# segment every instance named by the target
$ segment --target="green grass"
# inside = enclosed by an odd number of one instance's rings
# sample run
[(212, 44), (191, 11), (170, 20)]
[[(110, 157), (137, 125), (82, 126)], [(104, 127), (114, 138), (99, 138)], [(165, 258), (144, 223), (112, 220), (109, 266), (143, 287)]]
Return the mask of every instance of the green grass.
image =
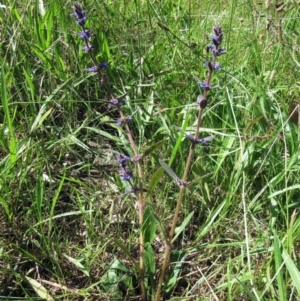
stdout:
[[(299, 126), (289, 121), (289, 114), (299, 102), (300, 54), (299, 49), (300, 21), (296, 1), (286, 0), (282, 10), (272, 2), (268, 8), (264, 1), (149, 1), (105, 1), (80, 3), (88, 12), (88, 25), (94, 32), (92, 40), (98, 62), (112, 61), (107, 73), (116, 95), (128, 92), (126, 114), (140, 108), (130, 126), (140, 154), (161, 141), (158, 148), (143, 161), (145, 194), (147, 206), (145, 224), (139, 229), (134, 197), (123, 194), (126, 188), (119, 178), (113, 150), (133, 154), (125, 134), (109, 121), (119, 117), (98, 100), (109, 96), (97, 77), (83, 71), (92, 65), (89, 58), (81, 49), (82, 43), (77, 36), (79, 29), (71, 15), (73, 2), (54, 1), (44, 2), (46, 14), (42, 15), (37, 2), (8, 0), (0, 11), (1, 42), (0, 47), (1, 81), (0, 132), (0, 299), (13, 300), (59, 300), (134, 300), (140, 295), (138, 268), (140, 230), (149, 243), (145, 244), (148, 298), (153, 299), (163, 256), (165, 232), (169, 231), (179, 191), (177, 186), (160, 168), (159, 159), (172, 163), (173, 170), (182, 177), (190, 145), (173, 126), (195, 130), (198, 108), (194, 103), (200, 91), (192, 75), (204, 80), (208, 71), (202, 64), (207, 58), (206, 49), (214, 24), (222, 25), (224, 33), (223, 47), (229, 52), (219, 59), (223, 71), (213, 73), (212, 83), (220, 86), (209, 93), (209, 106), (204, 113), (202, 127), (203, 136), (214, 135), (214, 140), (209, 147), (197, 147), (188, 180), (204, 177), (186, 189), (178, 226), (181, 232), (174, 242), (169, 279), (162, 288), (161, 300), (300, 300), (299, 250), (300, 242), (299, 203), (300, 179)], [(39, 283), (48, 294), (37, 293)]]

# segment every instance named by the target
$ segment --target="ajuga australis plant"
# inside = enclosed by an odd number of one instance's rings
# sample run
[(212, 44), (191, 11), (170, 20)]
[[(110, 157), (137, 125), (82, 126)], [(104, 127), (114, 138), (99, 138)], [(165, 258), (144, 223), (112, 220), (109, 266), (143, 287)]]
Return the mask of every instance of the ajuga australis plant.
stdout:
[[(206, 145), (214, 138), (210, 137), (199, 137), (201, 123), (203, 111), (207, 105), (207, 92), (213, 88), (211, 82), (213, 71), (222, 69), (216, 59), (221, 55), (226, 53), (226, 49), (220, 48), (222, 42), (223, 34), (221, 27), (217, 25), (214, 28), (214, 34), (212, 37), (212, 44), (207, 46), (207, 52), (212, 55), (212, 60), (204, 63), (208, 70), (208, 74), (206, 80), (202, 82), (197, 79), (204, 94), (197, 96), (197, 102), (199, 106), (199, 110), (196, 129), (193, 136), (184, 132), (191, 145), (183, 176), (181, 180), (164, 161), (160, 160), (159, 161), (164, 170), (175, 180), (180, 190), (169, 234), (165, 236), (165, 246), (164, 257), (157, 284), (155, 276), (155, 269), (150, 269), (148, 264), (149, 262), (145, 253), (145, 248), (148, 248), (150, 240), (146, 240), (147, 232), (147, 224), (145, 227), (145, 222), (147, 214), (147, 208), (145, 211), (145, 202), (143, 192), (143, 172), (141, 163), (146, 153), (148, 154), (152, 151), (145, 152), (144, 155), (140, 155), (131, 133), (129, 124), (132, 119), (135, 112), (128, 116), (124, 114), (125, 97), (116, 97), (105, 71), (109, 66), (109, 62), (97, 62), (92, 52), (94, 48), (90, 43), (91, 34), (89, 29), (86, 26), (86, 13), (78, 3), (75, 3), (73, 16), (77, 19), (77, 24), (82, 28), (78, 35), (84, 42), (83, 50), (90, 56), (93, 65), (85, 69), (86, 72), (98, 73), (100, 85), (104, 85), (110, 97), (107, 101), (108, 105), (108, 109), (113, 109), (117, 110), (119, 114), (119, 118), (115, 121), (118, 126), (124, 127), (126, 135), (132, 150), (133, 157), (119, 153), (116, 155), (119, 166), (119, 175), (122, 180), (128, 183), (129, 188), (124, 192), (127, 194), (133, 194), (136, 200), (140, 229), (140, 233), (139, 242), (140, 246), (139, 253), (139, 263), (136, 267), (138, 271), (140, 290), (140, 300), (154, 299), (156, 301), (160, 300), (162, 293), (162, 289), (167, 271), (170, 261), (170, 256), (172, 249), (172, 243), (185, 188), (190, 184), (187, 181), (188, 175), (192, 162), (195, 149), (197, 145)], [(153, 294), (148, 292), (150, 285), (146, 282), (151, 282)], [(183, 131), (179, 127), (178, 130)], [(153, 255), (153, 262), (155, 257)]]
[(154, 300), (157, 301), (160, 299), (161, 291), (166, 272), (169, 266), (171, 250), (172, 250), (172, 243), (177, 223), (185, 188), (188, 186), (187, 178), (191, 166), (195, 148), (199, 144), (208, 144), (212, 139), (212, 137), (198, 138), (199, 135), (203, 111), (207, 106), (207, 92), (213, 88), (211, 81), (214, 70), (218, 70), (222, 69), (216, 59), (221, 55), (226, 53), (225, 49), (220, 47), (223, 37), (221, 26), (217, 25), (214, 28), (214, 34), (211, 39), (213, 42), (206, 47), (207, 52), (212, 54), (212, 60), (204, 63), (204, 65), (208, 67), (208, 74), (206, 80), (202, 82), (196, 77), (195, 78), (203, 92), (204, 93), (197, 97), (197, 104), (199, 105), (199, 109), (196, 128), (194, 135), (189, 135), (184, 132), (191, 144), (190, 149), (182, 179), (178, 178), (170, 167), (160, 159), (160, 163), (167, 173), (175, 180), (178, 185), (180, 190), (170, 231), (166, 241), (166, 247), (160, 275)]
[[(109, 82), (109, 80), (104, 70), (109, 67), (109, 63), (105, 62), (97, 62), (92, 52), (94, 48), (90, 43), (91, 36), (90, 31), (86, 26), (86, 19), (87, 21), (86, 12), (78, 3), (74, 3), (74, 13), (71, 15), (77, 19), (77, 24), (81, 27), (81, 31), (78, 35), (84, 42), (83, 50), (88, 53), (94, 65), (84, 70), (88, 72), (94, 72), (98, 74), (101, 84), (105, 86), (110, 96), (110, 100), (108, 100), (108, 109), (116, 109), (118, 112), (120, 117), (116, 121), (116, 125), (125, 127), (125, 131), (133, 153), (133, 158), (123, 154), (117, 154), (117, 160), (119, 164), (119, 174), (122, 180), (128, 183), (131, 188), (126, 190), (126, 194), (131, 193), (135, 196), (138, 209), (139, 224), (142, 225), (143, 221), (143, 213), (145, 204), (143, 194), (143, 175), (141, 163), (142, 156), (138, 154), (137, 148), (132, 136), (130, 128), (128, 124), (132, 119), (132, 115), (126, 116), (122, 108), (125, 104), (125, 100), (122, 96), (121, 98), (115, 96)], [(143, 258), (144, 248), (143, 237), (140, 233), (140, 254), (139, 272), (141, 291), (142, 298), (146, 300), (146, 293), (144, 283), (144, 276), (145, 272)], [(131, 168), (131, 164), (135, 164), (137, 167), (137, 180), (133, 181), (134, 174)]]

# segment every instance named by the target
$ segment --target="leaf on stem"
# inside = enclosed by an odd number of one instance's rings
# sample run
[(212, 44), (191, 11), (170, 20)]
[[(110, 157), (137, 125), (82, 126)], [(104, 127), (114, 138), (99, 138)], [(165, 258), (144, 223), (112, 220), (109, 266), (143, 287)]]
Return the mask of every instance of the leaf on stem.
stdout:
[(192, 135), (187, 133), (180, 128), (181, 127), (174, 126), (174, 128), (175, 128), (184, 134), (191, 142), (195, 144), (199, 144), (206, 145), (214, 139), (212, 138), (214, 137), (210, 136), (203, 138), (196, 138)]
[(175, 180), (176, 184), (180, 187), (186, 187), (189, 183), (180, 179), (170, 167), (163, 161), (159, 159), (159, 162), (163, 168), (169, 175), (170, 176)]

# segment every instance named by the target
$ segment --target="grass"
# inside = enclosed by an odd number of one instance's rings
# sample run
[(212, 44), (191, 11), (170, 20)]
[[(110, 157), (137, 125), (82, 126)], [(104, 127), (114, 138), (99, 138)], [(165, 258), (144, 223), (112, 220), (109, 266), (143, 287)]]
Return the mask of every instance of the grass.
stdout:
[[(228, 53), (219, 59), (223, 70), (213, 75), (212, 83), (220, 86), (209, 93), (209, 106), (204, 112), (202, 130), (204, 136), (214, 135), (214, 140), (209, 147), (197, 147), (191, 171), (188, 180), (201, 179), (186, 189), (178, 224), (182, 231), (174, 242), (169, 279), (162, 288), (161, 300), (300, 300), (299, 251), (300, 235), (299, 212), (299, 124), (297, 115), (299, 96), (299, 18), (297, 1), (285, 1), (285, 5), (250, 1), (146, 1), (109, 1), (81, 3), (88, 12), (88, 26), (94, 30), (93, 41), (97, 61), (112, 61), (107, 73), (117, 96), (127, 92), (128, 114), (140, 108), (130, 126), (141, 154), (158, 143), (159, 147), (143, 161), (147, 208), (145, 225), (140, 230), (134, 198), (124, 194), (125, 188), (119, 178), (113, 150), (131, 154), (131, 150), (125, 134), (110, 121), (119, 117), (98, 99), (108, 99), (105, 87), (99, 85), (97, 77), (83, 71), (91, 65), (88, 56), (81, 51), (81, 42), (77, 36), (78, 29), (71, 16), (73, 2), (50, 1), (44, 3), (45, 15), (37, 3), (8, 1), (0, 10), (1, 41), (0, 174), (0, 297), (4, 300), (50, 300), (133, 300), (140, 295), (138, 275), (135, 268), (139, 255), (139, 231), (154, 241), (146, 247), (147, 287), (149, 301), (154, 296), (164, 251), (164, 232), (169, 230), (179, 191), (170, 178), (160, 169), (159, 158), (169, 163), (177, 175), (182, 176), (190, 146), (174, 126), (193, 131), (196, 125), (197, 108), (194, 104), (200, 90), (192, 75), (204, 80), (208, 71), (203, 65), (206, 55), (205, 49), (214, 24), (220, 24), (224, 32), (224, 46)], [(37, 288), (43, 286), (45, 293)]]

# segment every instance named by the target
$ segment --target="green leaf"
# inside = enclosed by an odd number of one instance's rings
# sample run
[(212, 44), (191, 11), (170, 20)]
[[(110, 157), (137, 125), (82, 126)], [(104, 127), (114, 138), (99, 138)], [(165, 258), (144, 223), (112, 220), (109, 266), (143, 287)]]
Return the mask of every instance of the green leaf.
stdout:
[(1, 197), (0, 198), (0, 204), (2, 204), (2, 206), (6, 214), (9, 221), (10, 222), (11, 222), (13, 214), (12, 211), (11, 213), (8, 205), (6, 201)]
[(164, 170), (162, 167), (158, 169), (153, 175), (150, 182), (148, 189), (148, 195), (152, 192), (157, 185), (162, 176), (164, 172)]
[(287, 300), (286, 295), (286, 291), (283, 278), (282, 262), (281, 249), (281, 244), (278, 238), (276, 231), (275, 230), (273, 231), (274, 237), (274, 254), (276, 273), (277, 284), (279, 296), (279, 300)]
[(36, 196), (35, 200), (37, 208), (38, 215), (40, 222), (42, 219), (42, 206), (43, 202), (44, 186), (43, 179), (41, 174), (38, 175), (36, 191)]
[(152, 207), (148, 206), (147, 206), (144, 211), (143, 219), (142, 230), (143, 235), (144, 243), (152, 243), (155, 237), (156, 227), (156, 221), (153, 215), (153, 211)]
[(110, 300), (124, 300), (123, 295), (124, 290), (131, 295), (134, 292), (133, 283), (130, 271), (120, 260), (116, 259), (112, 263), (108, 270), (103, 276), (100, 281), (104, 291), (110, 294)]
[(17, 159), (17, 142), (13, 124), (9, 109), (9, 104), (7, 95), (6, 78), (6, 77), (10, 75), (8, 73), (4, 74), (4, 67), (2, 64), (1, 69), (1, 98), (3, 109), (5, 119), (4, 120), (4, 124), (8, 127), (9, 133), (9, 139), (10, 161), (11, 165), (15, 165), (14, 164)]
[(187, 225), (190, 221), (193, 216), (194, 212), (194, 211), (190, 213), (184, 220), (180, 226), (175, 229), (175, 235), (172, 240), (172, 242), (174, 242), (180, 234), (182, 232), (183, 232)]
[(50, 301), (54, 301), (54, 300), (44, 286), (37, 281), (31, 278), (26, 276), (27, 277), (25, 277), (34, 290), (37, 294), (40, 297), (44, 300)]
[(152, 211), (152, 215), (160, 229), (163, 235), (165, 241), (166, 241), (168, 236), (167, 235), (165, 228), (159, 217), (153, 212)]
[(144, 158), (148, 156), (163, 145), (169, 140), (163, 139), (165, 140), (161, 140), (157, 142), (151, 146), (145, 151), (144, 150), (143, 157)]
[(294, 262), (291, 258), (289, 254), (287, 253), (285, 249), (282, 249), (282, 257), (288, 270), (295, 288), (297, 290), (298, 294), (299, 296), (300, 294), (300, 274), (299, 270)]
[(196, 235), (197, 237), (197, 239), (199, 239), (204, 236), (207, 232), (208, 230), (209, 232), (210, 227), (215, 221), (219, 215), (219, 214), (225, 205), (226, 204), (226, 200), (224, 200), (217, 208), (217, 209), (212, 212), (207, 218), (207, 220), (204, 224), (198, 231)]
[(149, 287), (151, 288), (155, 287), (154, 282), (155, 284), (155, 275), (156, 269), (155, 258), (155, 254), (150, 243), (145, 243), (144, 248), (144, 256), (143, 256), (146, 273), (148, 277), (149, 281)]
[(172, 273), (166, 285), (165, 291), (168, 292), (170, 292), (175, 286), (178, 280), (178, 278), (180, 275), (181, 270), (185, 260), (186, 253), (182, 251), (179, 251), (179, 252), (172, 255), (171, 258), (171, 262), (175, 263), (175, 265), (169, 265), (173, 267)]
[(300, 184), (297, 184), (293, 185), (289, 187), (287, 187), (281, 190), (279, 190), (275, 192), (268, 196), (268, 198), (272, 198), (280, 194), (282, 194), (292, 190), (299, 190), (300, 188)]
[(90, 276), (88, 271), (84, 265), (82, 265), (80, 261), (83, 259), (76, 259), (66, 255), (66, 254), (63, 255), (72, 263), (87, 276), (89, 277)]
[(246, 294), (248, 298), (247, 300), (253, 301), (257, 301), (257, 298), (256, 297), (251, 291), (244, 283), (245, 282), (240, 280), (236, 277), (235, 277), (236, 279), (243, 288), (244, 293)]

